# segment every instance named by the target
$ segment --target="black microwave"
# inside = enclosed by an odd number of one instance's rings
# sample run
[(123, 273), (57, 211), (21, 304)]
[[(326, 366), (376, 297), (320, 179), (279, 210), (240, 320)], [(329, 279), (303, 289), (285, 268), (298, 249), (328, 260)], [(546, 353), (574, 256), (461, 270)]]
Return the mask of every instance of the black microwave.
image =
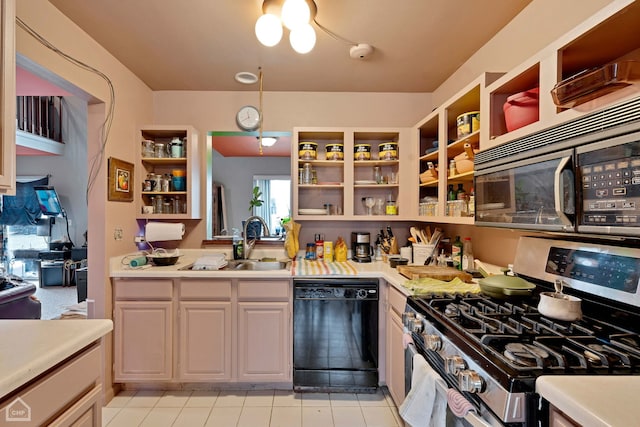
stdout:
[(640, 98), (617, 106), (623, 111), (587, 115), (573, 121), (479, 153), (475, 159), (475, 225), (556, 232), (602, 234), (625, 236), (640, 236)]

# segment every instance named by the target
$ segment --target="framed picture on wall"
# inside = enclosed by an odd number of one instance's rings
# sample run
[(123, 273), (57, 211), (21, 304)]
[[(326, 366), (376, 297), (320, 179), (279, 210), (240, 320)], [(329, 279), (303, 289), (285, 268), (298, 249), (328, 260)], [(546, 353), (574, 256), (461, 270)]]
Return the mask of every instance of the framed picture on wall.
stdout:
[(108, 200), (113, 201), (133, 202), (134, 168), (134, 164), (111, 157), (108, 160)]

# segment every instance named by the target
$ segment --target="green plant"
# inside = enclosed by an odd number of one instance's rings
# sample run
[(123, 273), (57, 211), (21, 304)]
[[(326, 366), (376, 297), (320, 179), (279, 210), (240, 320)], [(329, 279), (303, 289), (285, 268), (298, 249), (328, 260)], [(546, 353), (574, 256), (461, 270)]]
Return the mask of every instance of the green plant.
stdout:
[(259, 187), (255, 186), (252, 191), (252, 197), (250, 200), (249, 211), (252, 211), (254, 207), (258, 207), (263, 205), (264, 201), (259, 198), (262, 196), (262, 192), (261, 192)]

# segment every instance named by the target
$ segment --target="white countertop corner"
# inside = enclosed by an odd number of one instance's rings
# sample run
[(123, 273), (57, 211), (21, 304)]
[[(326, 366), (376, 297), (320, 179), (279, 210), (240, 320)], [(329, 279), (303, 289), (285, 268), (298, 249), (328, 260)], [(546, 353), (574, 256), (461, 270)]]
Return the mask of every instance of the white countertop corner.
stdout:
[(0, 398), (10, 393), (21, 386), (110, 332), (113, 328), (113, 322), (108, 319), (66, 319), (64, 320), (4, 320), (0, 321), (0, 378)]
[(536, 379), (536, 392), (546, 400), (573, 420), (581, 425), (592, 427), (616, 427), (640, 425), (640, 406), (637, 401), (640, 394), (640, 376), (612, 375), (576, 375), (574, 376), (542, 376)]

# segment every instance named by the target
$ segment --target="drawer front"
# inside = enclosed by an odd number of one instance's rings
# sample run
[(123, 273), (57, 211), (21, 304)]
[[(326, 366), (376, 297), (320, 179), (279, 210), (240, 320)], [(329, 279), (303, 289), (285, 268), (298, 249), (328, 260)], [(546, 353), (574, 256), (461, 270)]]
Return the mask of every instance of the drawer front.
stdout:
[(397, 313), (401, 315), (405, 309), (406, 301), (407, 297), (391, 285), (389, 285), (388, 298), (390, 307)]
[(224, 300), (231, 300), (231, 292), (232, 280), (196, 279), (182, 279), (180, 283), (180, 299), (184, 300), (191, 299)]
[[(0, 426), (13, 426), (17, 425), (30, 426), (37, 426), (46, 425), (49, 420), (61, 410), (82, 399), (85, 393), (100, 383), (100, 374), (102, 370), (100, 347), (95, 345), (48, 374), (44, 374), (24, 390), (19, 392), (4, 400), (0, 404)], [(31, 418), (29, 422), (25, 422), (27, 418)]]
[(102, 393), (102, 385), (96, 385), (93, 389), (49, 425), (49, 427), (98, 427), (102, 425), (102, 408), (99, 400)]
[(131, 280), (127, 279), (116, 279), (114, 285), (114, 293), (116, 299), (152, 299), (163, 300), (172, 299), (173, 283), (171, 279), (160, 279), (154, 280), (150, 279), (144, 280), (135, 279)]
[(276, 280), (272, 281), (262, 280), (240, 280), (238, 283), (238, 300), (252, 300), (250, 301), (262, 300), (275, 301), (273, 300), (284, 301), (288, 301), (290, 297), (290, 293), (291, 285), (290, 281), (284, 280)]

